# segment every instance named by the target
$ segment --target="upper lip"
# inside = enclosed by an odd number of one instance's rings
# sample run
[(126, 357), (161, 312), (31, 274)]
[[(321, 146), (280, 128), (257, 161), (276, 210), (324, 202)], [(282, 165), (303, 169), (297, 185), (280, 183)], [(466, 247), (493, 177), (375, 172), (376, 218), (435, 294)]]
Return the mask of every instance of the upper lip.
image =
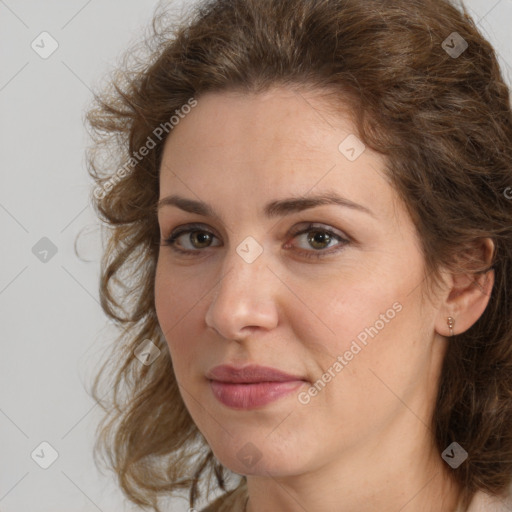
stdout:
[(279, 382), (285, 382), (290, 381), (305, 380), (304, 377), (292, 375), (271, 367), (261, 366), (253, 364), (237, 368), (237, 367), (229, 365), (223, 365), (217, 366), (208, 371), (207, 376), (208, 379), (222, 382), (235, 383)]

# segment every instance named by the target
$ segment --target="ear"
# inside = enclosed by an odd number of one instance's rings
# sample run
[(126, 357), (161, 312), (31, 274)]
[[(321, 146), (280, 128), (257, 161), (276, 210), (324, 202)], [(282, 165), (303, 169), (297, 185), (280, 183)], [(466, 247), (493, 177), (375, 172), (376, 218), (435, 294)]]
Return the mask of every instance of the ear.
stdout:
[[(453, 328), (453, 335), (460, 334), (466, 331), (480, 318), (488, 304), (494, 283), (494, 269), (485, 272), (473, 273), (449, 273), (446, 281), (448, 286), (435, 323), (436, 332), (448, 338), (451, 334), (448, 322), (448, 317), (452, 317), (454, 321)], [(494, 244), (489, 237), (478, 241), (470, 255), (471, 261), (477, 259), (488, 268), (491, 264), (494, 252)]]

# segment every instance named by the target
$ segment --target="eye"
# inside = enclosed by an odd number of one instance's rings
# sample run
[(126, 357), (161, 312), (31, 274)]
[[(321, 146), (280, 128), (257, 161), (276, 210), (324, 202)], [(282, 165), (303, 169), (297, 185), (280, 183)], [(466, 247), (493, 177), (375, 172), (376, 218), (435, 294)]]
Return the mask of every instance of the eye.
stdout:
[[(337, 252), (342, 249), (346, 244), (350, 243), (349, 239), (320, 224), (309, 224), (303, 229), (292, 234), (294, 238), (302, 238), (308, 246), (313, 248), (313, 250), (300, 251), (304, 257), (309, 258), (314, 257), (318, 258), (330, 255)], [(335, 249), (327, 251), (325, 249), (334, 247), (330, 244), (335, 241), (339, 243), (334, 245)], [(288, 249), (291, 245), (286, 243), (285, 248)], [(307, 235), (306, 237), (302, 237), (302, 235)]]
[(168, 238), (161, 242), (161, 245), (170, 247), (177, 252), (188, 254), (195, 252), (200, 252), (197, 250), (209, 247), (213, 238), (217, 238), (211, 231), (204, 229), (202, 225), (193, 224), (178, 228)]
[[(312, 250), (304, 250), (298, 251), (301, 255), (307, 258), (315, 257), (318, 258), (330, 255), (342, 249), (350, 240), (330, 229), (324, 227), (320, 224), (308, 224), (305, 228), (299, 231), (296, 230), (288, 235), (294, 238), (299, 238), (303, 235), (309, 235), (301, 238)], [(168, 246), (174, 251), (182, 254), (191, 256), (196, 255), (203, 249), (223, 245), (219, 243), (212, 246), (212, 241), (217, 238), (215, 234), (201, 225), (195, 224), (191, 224), (179, 228), (174, 231), (171, 236), (161, 242), (161, 246)], [(326, 251), (325, 249), (334, 247), (331, 244), (337, 240), (337, 247), (333, 250)], [(288, 249), (294, 246), (287, 242), (283, 248)]]

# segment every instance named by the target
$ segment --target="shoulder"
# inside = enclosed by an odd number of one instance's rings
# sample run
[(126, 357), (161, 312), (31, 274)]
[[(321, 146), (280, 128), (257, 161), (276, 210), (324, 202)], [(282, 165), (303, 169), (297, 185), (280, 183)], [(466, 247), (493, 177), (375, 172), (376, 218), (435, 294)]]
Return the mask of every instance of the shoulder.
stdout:
[(512, 510), (512, 494), (505, 497), (492, 496), (481, 491), (478, 491), (474, 496), (467, 511), (468, 512), (508, 512)]
[(199, 512), (244, 512), (246, 500), (248, 496), (247, 491), (246, 483), (242, 482), (235, 490), (226, 493), (219, 497), (213, 502), (205, 508)]

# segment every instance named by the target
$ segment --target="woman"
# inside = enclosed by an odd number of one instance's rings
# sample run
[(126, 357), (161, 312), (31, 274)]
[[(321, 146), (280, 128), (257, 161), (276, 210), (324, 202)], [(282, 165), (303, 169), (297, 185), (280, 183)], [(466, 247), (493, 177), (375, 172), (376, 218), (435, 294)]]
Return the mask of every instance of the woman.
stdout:
[[(99, 145), (90, 157), (95, 207), (110, 229), (102, 267), (101, 292), (103, 310), (123, 327), (120, 339), (95, 382), (93, 394), (108, 412), (95, 448), (107, 455), (127, 496), (134, 502), (160, 511), (159, 498), (187, 489), (194, 508), (206, 483), (207, 511), (443, 511), (510, 511), (508, 491), (512, 475), (512, 304), (506, 290), (512, 286), (512, 120), (509, 97), (493, 49), (477, 30), (471, 18), (444, 0), (228, 0), (216, 0), (201, 4), (181, 26), (156, 31), (150, 56), (128, 66), (88, 115)], [(114, 375), (112, 400), (102, 401), (101, 377)], [(108, 170), (101, 147), (116, 157), (117, 171)], [(213, 500), (209, 495), (211, 483), (222, 495)]]

